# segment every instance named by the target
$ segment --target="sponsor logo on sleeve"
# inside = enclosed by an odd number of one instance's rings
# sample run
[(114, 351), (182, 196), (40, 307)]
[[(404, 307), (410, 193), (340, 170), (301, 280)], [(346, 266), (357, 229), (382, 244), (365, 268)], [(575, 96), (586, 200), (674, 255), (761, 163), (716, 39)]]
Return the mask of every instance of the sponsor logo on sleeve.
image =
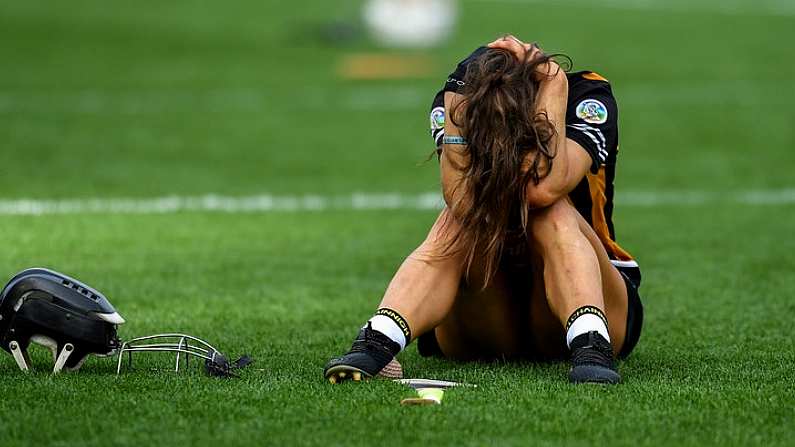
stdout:
[(444, 107), (437, 107), (433, 108), (430, 114), (430, 122), (431, 130), (443, 129), (445, 124), (445, 111)]
[(452, 83), (460, 87), (466, 85), (464, 81), (457, 79), (453, 77), (449, 77), (446, 82), (447, 83)]
[(586, 122), (593, 124), (603, 124), (607, 121), (608, 113), (606, 106), (600, 101), (593, 99), (586, 99), (579, 103), (576, 108), (576, 116)]

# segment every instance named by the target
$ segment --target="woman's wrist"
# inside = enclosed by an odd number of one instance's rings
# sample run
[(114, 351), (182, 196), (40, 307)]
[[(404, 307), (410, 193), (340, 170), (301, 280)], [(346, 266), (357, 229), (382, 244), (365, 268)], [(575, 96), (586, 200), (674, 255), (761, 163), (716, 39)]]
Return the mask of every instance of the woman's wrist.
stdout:
[(539, 83), (562, 87), (568, 88), (568, 80), (565, 72), (556, 62), (550, 62), (539, 68)]

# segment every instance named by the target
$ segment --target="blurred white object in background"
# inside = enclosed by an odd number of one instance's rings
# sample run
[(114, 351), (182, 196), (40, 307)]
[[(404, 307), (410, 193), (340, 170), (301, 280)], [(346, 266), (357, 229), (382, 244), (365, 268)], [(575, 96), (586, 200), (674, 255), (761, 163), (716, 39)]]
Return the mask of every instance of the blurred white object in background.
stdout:
[(364, 7), (364, 21), (374, 39), (382, 45), (396, 47), (431, 47), (439, 44), (449, 37), (452, 32), (457, 19), (457, 0), (368, 0)]

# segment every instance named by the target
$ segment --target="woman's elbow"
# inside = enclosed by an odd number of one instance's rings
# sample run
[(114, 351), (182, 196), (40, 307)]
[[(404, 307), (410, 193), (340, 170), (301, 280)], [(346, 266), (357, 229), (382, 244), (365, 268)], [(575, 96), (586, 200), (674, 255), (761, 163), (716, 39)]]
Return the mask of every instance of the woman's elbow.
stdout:
[(525, 196), (528, 206), (535, 209), (548, 207), (558, 201), (562, 196), (561, 194), (548, 188), (537, 185), (528, 185)]

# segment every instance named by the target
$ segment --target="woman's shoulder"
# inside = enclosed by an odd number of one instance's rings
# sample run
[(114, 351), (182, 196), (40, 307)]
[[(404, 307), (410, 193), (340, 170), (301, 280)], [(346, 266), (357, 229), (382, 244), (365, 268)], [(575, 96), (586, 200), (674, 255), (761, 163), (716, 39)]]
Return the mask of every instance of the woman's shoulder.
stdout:
[(568, 98), (570, 103), (575, 102), (587, 97), (598, 97), (614, 101), (612, 89), (610, 83), (607, 78), (598, 73), (593, 71), (586, 70), (575, 72), (567, 73), (569, 88)]
[(579, 82), (590, 81), (592, 82), (605, 83), (609, 84), (609, 80), (597, 72), (588, 70), (583, 70), (585, 71), (581, 71), (566, 73), (570, 83), (571, 81)]

